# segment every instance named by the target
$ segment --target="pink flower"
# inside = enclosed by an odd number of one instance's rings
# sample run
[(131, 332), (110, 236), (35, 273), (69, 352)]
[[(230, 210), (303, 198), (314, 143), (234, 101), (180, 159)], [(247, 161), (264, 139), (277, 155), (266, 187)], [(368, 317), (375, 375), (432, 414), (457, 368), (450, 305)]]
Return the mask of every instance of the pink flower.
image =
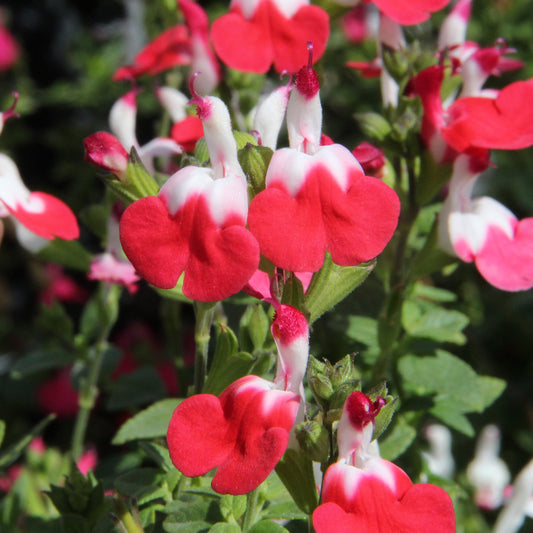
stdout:
[(232, 68), (248, 72), (266, 73), (272, 64), (277, 72), (289, 71), (294, 73), (306, 60), (305, 44), (311, 40), (315, 47), (315, 60), (319, 59), (324, 52), (329, 35), (329, 18), (326, 12), (319, 7), (309, 5), (309, 0), (231, 0), (230, 13), (222, 16), (213, 23), (211, 37), (217, 54), (225, 64)]
[(254, 489), (262, 483), (274, 468), (287, 448), (290, 433), (300, 406), (300, 388), (308, 357), (308, 329), (306, 320), (300, 312), (289, 306), (279, 306), (272, 327), (272, 332), (278, 348), (278, 373), (273, 383), (252, 375), (241, 378), (225, 389), (218, 398), (209, 394), (195, 395), (185, 400), (176, 408), (170, 422), (167, 438), (171, 460), (184, 475), (192, 477), (202, 475), (214, 468), (218, 468), (211, 485), (220, 494), (244, 494)]
[(138, 290), (137, 283), (141, 278), (136, 274), (135, 269), (125, 256), (121, 247), (119, 233), (119, 223), (123, 208), (118, 201), (113, 207), (107, 221), (106, 250), (104, 253), (97, 255), (91, 260), (90, 271), (87, 276), (89, 279), (103, 281), (109, 283), (115, 283), (126, 287), (130, 294), (134, 294)]
[(142, 198), (126, 208), (121, 221), (120, 238), (126, 254), (141, 276), (159, 288), (173, 288), (184, 272), (183, 293), (196, 301), (214, 301), (223, 299), (241, 290), (257, 268), (259, 261), (259, 247), (255, 238), (246, 228), (247, 206), (247, 184), (237, 159), (237, 151), (228, 111), (222, 101), (215, 97), (196, 98), (199, 115), (203, 122), (206, 141), (210, 155), (212, 169), (190, 166), (183, 168), (170, 177), (157, 196)]
[(9, 70), (18, 59), (20, 54), (19, 47), (16, 41), (6, 28), (2, 25), (2, 17), (0, 12), (0, 71), (4, 71)]
[(87, 291), (82, 287), (72, 278), (65, 274), (61, 266), (51, 263), (46, 265), (45, 269), (48, 280), (47, 286), (40, 292), (39, 299), (46, 305), (51, 305), (56, 299), (61, 302), (76, 303), (83, 303), (87, 300), (89, 295)]
[(149, 43), (135, 58), (132, 65), (119, 68), (113, 76), (114, 81), (136, 78), (145, 74), (154, 75), (178, 65), (188, 65), (191, 61), (190, 36), (187, 27), (183, 25), (176, 25), (166, 30)]
[(435, 533), (452, 533), (456, 530), (452, 501), (443, 489), (429, 484), (413, 485), (406, 473), (394, 464), (372, 454), (370, 450), (374, 419), (385, 400), (381, 398), (373, 402), (361, 392), (355, 392), (348, 397), (338, 426), (339, 460), (328, 468), (325, 474), (322, 491), (322, 503), (313, 512), (313, 524), (317, 533), (346, 533), (354, 531), (369, 533), (415, 533), (426, 530)]
[(291, 148), (278, 149), (272, 157), (266, 176), (266, 188), (253, 199), (249, 208), (248, 223), (261, 248), (261, 253), (277, 266), (291, 271), (312, 272), (319, 270), (323, 263), (325, 251), (330, 253), (335, 263), (344, 266), (353, 266), (376, 257), (389, 241), (396, 227), (400, 207), (396, 193), (381, 181), (364, 175), (362, 168), (350, 151), (338, 144), (320, 146), (321, 132), (321, 111), (318, 80), (310, 66), (300, 69), (290, 97), (287, 112), (287, 123)]
[(526, 290), (533, 287), (533, 218), (526, 218), (519, 221), (512, 212), (494, 199), (487, 197), (472, 198), (472, 191), (480, 173), (488, 166), (488, 158), (480, 159), (461, 154), (456, 160), (447, 198), (439, 215), (439, 245), (447, 252), (467, 262), (474, 261), (479, 272), (489, 283), (500, 289), (510, 291)]
[(37, 392), (37, 402), (41, 410), (46, 413), (54, 413), (61, 418), (67, 418), (74, 417), (77, 413), (79, 408), (78, 399), (78, 393), (73, 387), (70, 380), (71, 368), (63, 368), (57, 372), (42, 384), (40, 386)]
[(76, 218), (68, 206), (55, 197), (43, 192), (31, 192), (24, 184), (15, 163), (6, 154), (0, 154), (0, 217), (12, 216), (23, 226), (33, 234), (45, 240), (51, 240), (57, 237), (67, 240), (72, 240), (78, 238), (79, 230)]

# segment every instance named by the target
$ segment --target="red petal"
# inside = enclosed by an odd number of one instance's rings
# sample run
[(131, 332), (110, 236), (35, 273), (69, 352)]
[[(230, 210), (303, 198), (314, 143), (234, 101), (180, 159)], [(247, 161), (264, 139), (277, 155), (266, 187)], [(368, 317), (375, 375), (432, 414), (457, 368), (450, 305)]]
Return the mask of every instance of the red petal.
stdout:
[(221, 229), (214, 221), (204, 198), (199, 195), (189, 199), (174, 216), (169, 215), (165, 202), (159, 197), (149, 197), (140, 199), (128, 207), (122, 216), (120, 225), (121, 241), (124, 251), (140, 275), (153, 285), (167, 289), (175, 286), (181, 274), (185, 271), (183, 291), (186, 296), (197, 301), (214, 301), (221, 300), (241, 290), (257, 268), (259, 261), (259, 247), (251, 233), (245, 229), (242, 219), (227, 219)]
[(222, 61), (231, 68), (247, 72), (266, 73), (274, 59), (274, 52), (269, 21), (269, 9), (266, 3), (262, 2), (251, 20), (246, 20), (238, 9), (215, 20), (211, 30), (211, 39), (216, 52)]
[(172, 416), (167, 433), (167, 441), (172, 462), (184, 475), (191, 477), (199, 476), (220, 465), (226, 458), (234, 446), (234, 440), (228, 437), (228, 424), (218, 397), (207, 394), (202, 394), (190, 397), (178, 405)]
[[(170, 289), (174, 287), (185, 267), (188, 256), (188, 245), (186, 237), (186, 229), (191, 227), (194, 211), (190, 208), (172, 218), (169, 214), (165, 203), (159, 197), (146, 197), (135, 202), (128, 207), (123, 214), (120, 221), (120, 240), (125, 253), (139, 274), (150, 283), (160, 288)], [(180, 231), (180, 222), (184, 230)]]
[(447, 124), (442, 130), (442, 136), (456, 151), (463, 152), (471, 146), (490, 149), (520, 149), (533, 145), (533, 80), (512, 83), (503, 89), (495, 100), (487, 98), (477, 97), (460, 98), (450, 106), (448, 111), (449, 117)]
[(252, 18), (246, 21), (239, 8), (234, 8), (232, 12), (217, 19), (212, 26), (211, 37), (216, 51), (222, 61), (232, 68), (248, 72), (266, 73), (272, 63), (278, 72), (285, 70), (296, 73), (308, 60), (307, 41), (313, 41), (313, 60), (316, 61), (323, 55), (329, 35), (329, 18), (326, 12), (317, 6), (302, 6), (290, 20), (284, 16), (270, 0), (261, 0)]
[(403, 25), (411, 25), (420, 23), (428, 19), (431, 12), (438, 11), (448, 4), (451, 0), (373, 0), (374, 4), (391, 19)]
[(257, 269), (259, 262), (259, 246), (253, 235), (241, 223), (233, 224), (227, 220), (224, 228), (219, 228), (212, 220), (205, 202), (202, 197), (198, 203), (197, 212), (195, 217), (194, 228), (189, 240), (190, 252), (190, 257), (186, 267), (183, 289), (186, 296), (197, 301), (217, 301), (228, 297), (240, 291)]
[(326, 12), (317, 6), (302, 6), (290, 20), (286, 18), (271, 4), (270, 20), (272, 25), (272, 36), (274, 51), (274, 66), (277, 72), (289, 71), (295, 73), (308, 62), (307, 42), (313, 42), (313, 62), (317, 62), (324, 53), (329, 36), (329, 18)]
[(186, 152), (191, 152), (194, 150), (196, 143), (204, 134), (202, 121), (196, 116), (190, 115), (183, 120), (174, 124), (171, 131), (171, 137), (180, 145), (181, 145)]
[(44, 209), (40, 212), (36, 212), (24, 209), (24, 206), (18, 205), (13, 209), (5, 204), (7, 208), (18, 221), (37, 236), (50, 240), (57, 237), (67, 240), (77, 239), (79, 236), (79, 229), (76, 218), (68, 206), (54, 196), (41, 192), (32, 192), (27, 200), (32, 204), (33, 201), (44, 204)]
[(153, 75), (164, 71), (178, 65), (188, 65), (191, 60), (191, 47), (188, 29), (182, 25), (178, 25), (167, 29), (152, 41), (136, 56), (133, 64), (128, 66), (122, 67), (114, 74), (113, 80), (118, 81), (147, 74)]
[(502, 290), (511, 291), (527, 290), (533, 287), (533, 218), (527, 218), (520, 221), (515, 228), (514, 238), (510, 239), (501, 229), (493, 226), (489, 228), (485, 245), (475, 259), (476, 266), (484, 278), (492, 285)]
[(278, 181), (255, 197), (250, 206), (248, 220), (250, 229), (259, 242), (262, 253), (276, 265), (287, 270), (312, 272), (322, 267), (325, 250), (329, 251), (335, 263), (344, 266), (354, 266), (377, 256), (389, 241), (396, 227), (399, 214), (399, 201), (394, 191), (378, 179), (361, 175), (360, 170), (354, 170), (350, 175), (348, 192), (344, 193), (326, 166), (316, 164), (306, 176), (305, 182), (293, 199)]

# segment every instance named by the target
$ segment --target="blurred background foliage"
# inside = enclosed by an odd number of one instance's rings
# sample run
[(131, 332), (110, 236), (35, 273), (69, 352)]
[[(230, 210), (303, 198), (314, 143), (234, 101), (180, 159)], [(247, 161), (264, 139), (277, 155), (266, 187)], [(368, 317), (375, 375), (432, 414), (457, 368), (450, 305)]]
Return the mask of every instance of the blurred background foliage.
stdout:
[[(19, 119), (8, 121), (0, 140), (0, 149), (15, 160), (28, 187), (58, 195), (81, 217), (86, 207), (103, 199), (105, 188), (90, 165), (83, 162), (83, 139), (97, 130), (108, 130), (107, 116), (112, 103), (129, 89), (129, 84), (110, 81), (115, 69), (131, 60), (137, 51), (150, 39), (180, 20), (174, 0), (1, 0), (3, 21), (20, 45), (21, 56), (11, 70), (0, 73), (0, 109), (11, 106), (13, 90), (20, 92)], [(487, 423), (498, 423), (503, 433), (502, 455), (514, 474), (533, 456), (533, 353), (533, 291), (515, 294), (504, 293), (486, 284), (471, 266), (461, 265), (451, 274), (438, 280), (440, 285), (458, 293), (462, 311), (471, 318), (467, 343), (459, 349), (461, 356), (481, 374), (502, 377), (509, 385), (500, 399), (486, 413), (470, 417), (477, 430)], [(42, 417), (35, 404), (35, 383), (27, 380), (12, 381), (3, 371), (2, 359), (22, 354), (40, 344), (47, 332), (39, 320), (40, 309), (39, 294), (48, 281), (44, 263), (23, 250), (8, 230), (0, 249), (0, 418), (8, 420), (8, 441), (17, 437)], [(336, 19), (329, 47), (318, 68), (322, 83), (325, 133), (351, 149), (363, 139), (353, 113), (381, 109), (377, 81), (364, 79), (343, 65), (348, 59), (373, 60), (375, 44), (348, 45)], [(530, 0), (476, 0), (467, 38), (488, 46), (502, 36), (526, 66), (495, 80), (502, 85), (533, 76), (533, 29)], [(494, 167), (483, 182), (489, 193), (521, 217), (533, 215), (533, 148), (516, 152), (493, 153)], [(377, 284), (370, 278), (357, 292), (314, 326), (312, 353), (333, 358), (364, 348), (347, 335), (341, 318), (379, 308), (375, 293)], [(150, 323), (169, 351), (175, 348), (176, 340), (166, 336), (157, 309), (157, 296), (144, 286), (135, 296), (125, 295), (119, 327), (134, 318)], [(141, 142), (154, 136), (160, 109), (150, 94), (153, 80), (141, 80), (144, 91), (139, 98), (138, 136)], [(407, 30), (408, 39), (428, 40), (434, 38), (445, 13), (441, 11), (420, 27)], [(474, 440), (454, 433), (454, 450), (459, 464), (465, 465), (473, 455)], [(99, 250), (100, 242), (82, 225), (81, 243), (94, 253)], [(58, 445), (70, 430), (56, 423), (45, 437)], [(92, 439), (109, 430), (110, 421), (98, 414), (92, 428)], [(227, 8), (227, 2), (200, 2), (213, 17)], [(68, 271), (86, 290), (95, 289), (82, 272)], [(166, 84), (177, 74), (170, 72), (157, 76), (154, 84)], [(72, 303), (67, 308), (76, 321), (79, 308)], [(183, 329), (190, 328), (191, 317), (185, 313)]]

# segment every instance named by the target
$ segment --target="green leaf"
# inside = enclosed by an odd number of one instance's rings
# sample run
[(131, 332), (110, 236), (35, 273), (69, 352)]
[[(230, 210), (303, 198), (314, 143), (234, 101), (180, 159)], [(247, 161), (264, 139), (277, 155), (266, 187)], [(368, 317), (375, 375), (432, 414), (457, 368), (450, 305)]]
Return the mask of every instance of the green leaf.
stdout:
[(119, 410), (156, 401), (161, 399), (166, 396), (167, 392), (159, 374), (152, 366), (143, 366), (133, 371), (119, 377), (117, 381), (113, 383), (108, 400), (106, 405), (109, 410)]
[(409, 355), (400, 359), (398, 369), (404, 380), (404, 387), (413, 394), (420, 396), (432, 396), (434, 403), (429, 412), (452, 427), (470, 436), (474, 434), (471, 426), (463, 415), (472, 412), (481, 413), (499, 397), (506, 385), (504, 381), (497, 378), (480, 376), (465, 362), (453, 355), (442, 350), (437, 350), (435, 357), (431, 356), (420, 357)]
[(120, 445), (133, 440), (158, 438), (166, 436), (171, 416), (177, 406), (182, 400), (174, 398), (169, 398), (157, 402), (130, 418), (122, 425), (112, 441), (113, 444)]
[(73, 364), (76, 359), (76, 355), (57, 348), (57, 349), (44, 350), (40, 351), (32, 352), (19, 359), (14, 365), (11, 371), (11, 377), (15, 379), (21, 379), (38, 372), (55, 368), (68, 366)]
[(406, 422), (404, 418), (400, 416), (397, 416), (392, 430), (379, 443), (380, 454), (386, 460), (393, 461), (408, 449), (411, 444), (417, 436), (417, 430)]
[(237, 379), (247, 374), (251, 368), (255, 360), (251, 355), (245, 352), (237, 352), (238, 344), (236, 336), (228, 326), (223, 324), (215, 324), (216, 336), (216, 347), (213, 359), (203, 391), (211, 394), (218, 395), (229, 385)]
[(390, 123), (382, 116), (376, 113), (370, 112), (357, 114), (355, 116), (365, 136), (379, 142), (383, 141), (391, 133), (392, 129)]
[(230, 524), (226, 522), (219, 522), (214, 525), (209, 529), (209, 533), (241, 533), (241, 528), (236, 524)]
[(146, 467), (140, 467), (121, 475), (115, 479), (115, 487), (121, 495), (132, 497), (136, 499), (139, 505), (167, 496), (167, 490), (163, 485), (164, 476), (159, 469)]
[(20, 455), (24, 449), (36, 436), (40, 434), (49, 423), (57, 417), (54, 414), (50, 414), (44, 419), (32, 428), (29, 433), (28, 433), (18, 441), (0, 454), (0, 468), (5, 468), (15, 461)]
[(378, 345), (377, 325), (377, 321), (369, 317), (359, 315), (355, 316), (348, 316), (348, 325), (343, 331), (349, 338), (370, 347)]
[(251, 351), (262, 350), (268, 335), (270, 327), (270, 321), (266, 313), (262, 304), (248, 305), (241, 318), (239, 326), (239, 343), (242, 348), (247, 351)]
[(288, 533), (288, 530), (277, 523), (270, 520), (263, 520), (256, 523), (249, 529), (249, 533)]
[(275, 471), (287, 489), (289, 493), (298, 507), (307, 514), (311, 514), (318, 503), (318, 497), (315, 485), (313, 469), (311, 461), (303, 452), (288, 448), (276, 467)]
[(311, 324), (327, 311), (341, 301), (365, 280), (376, 264), (375, 260), (353, 267), (344, 267), (334, 264), (329, 253), (326, 253), (324, 264), (320, 270), (314, 274), (310, 285), (305, 295), (305, 305), (310, 314), (309, 324)]
[(6, 425), (4, 420), (0, 420), (0, 447), (2, 443), (5, 435), (5, 431)]
[(92, 255), (76, 240), (67, 241), (62, 239), (57, 238), (49, 242), (42, 250), (36, 254), (39, 258), (47, 262), (51, 262), (59, 264), (63, 266), (85, 272), (89, 271)]
[(407, 333), (411, 336), (429, 339), (439, 342), (448, 342), (463, 345), (466, 341), (466, 337), (461, 331), (468, 325), (469, 321), (468, 317), (458, 311), (445, 309), (428, 301), (416, 300), (409, 300), (404, 303), (402, 310), (402, 324)]
[(164, 521), (163, 526), (164, 530), (168, 533), (198, 533), (203, 532), (207, 533), (212, 525), (222, 521), (223, 519), (218, 506), (215, 502), (203, 500), (190, 502), (176, 501), (166, 506), (164, 510), (168, 516)]

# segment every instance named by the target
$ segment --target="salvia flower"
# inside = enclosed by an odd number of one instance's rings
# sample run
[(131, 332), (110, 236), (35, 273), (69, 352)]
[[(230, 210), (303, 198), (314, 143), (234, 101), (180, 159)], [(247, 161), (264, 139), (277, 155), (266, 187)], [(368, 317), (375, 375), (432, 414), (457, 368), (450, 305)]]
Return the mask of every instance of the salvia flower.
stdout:
[(501, 434), (499, 428), (494, 425), (488, 425), (483, 428), (476, 445), (475, 455), (473, 459), (469, 464), (467, 468), (467, 476), (468, 480), (474, 489), (474, 500), (479, 507), (488, 510), (493, 510), (499, 508), (503, 503), (505, 490), (509, 483), (511, 478), (509, 469), (504, 461), (500, 457)]
[(472, 197), (473, 188), (482, 171), (487, 168), (489, 159), (463, 155), (456, 159), (447, 197), (443, 205), (439, 218), (439, 244), (444, 250), (466, 262), (474, 262), (481, 275), (492, 285), (502, 290), (511, 291), (525, 290), (533, 287), (533, 218), (518, 219), (511, 211), (491, 197)]
[(245, 227), (248, 207), (247, 185), (238, 161), (236, 145), (232, 132), (228, 110), (219, 98), (196, 96), (194, 100), (198, 107), (198, 114), (202, 120), (212, 168), (190, 166), (183, 168), (170, 177), (157, 196), (142, 198), (128, 207), (121, 218), (120, 237), (125, 253), (141, 276), (156, 287), (168, 289), (175, 286), (180, 276), (184, 273), (183, 294), (197, 301), (214, 301), (223, 299), (240, 291), (256, 270), (259, 262), (259, 247), (255, 238)]
[(319, 59), (324, 52), (329, 35), (329, 18), (326, 12), (317, 6), (309, 5), (309, 0), (232, 0), (230, 4), (230, 13), (222, 16), (213, 23), (211, 37), (216, 53), (224, 63), (230, 67), (241, 71), (262, 73), (267, 72), (272, 64), (277, 72), (289, 71), (294, 73), (306, 60), (305, 44), (312, 39), (315, 47), (315, 60)]
[(42, 192), (32, 192), (24, 184), (14, 161), (5, 154), (0, 154), (0, 218), (11, 216), (21, 225), (33, 235), (45, 240), (51, 240), (57, 237), (68, 240), (79, 238), (79, 228), (75, 216), (67, 205), (52, 195)]
[(272, 332), (278, 348), (278, 371), (273, 383), (252, 374), (239, 379), (224, 390), (219, 397), (208, 394), (195, 395), (182, 402), (173, 413), (167, 435), (170, 457), (175, 466), (186, 476), (200, 476), (217, 467), (212, 483), (213, 489), (222, 494), (244, 494), (254, 489), (262, 483), (274, 468), (287, 448), (290, 433), (300, 407), (300, 388), (308, 356), (308, 327), (304, 316), (292, 306), (280, 305), (272, 325)]
[(322, 119), (318, 79), (313, 69), (308, 64), (298, 72), (289, 100), (287, 118), (290, 146), (276, 151), (272, 157), (265, 179), (266, 189), (258, 194), (250, 204), (248, 220), (250, 229), (259, 242), (263, 254), (278, 267), (297, 272), (315, 272), (323, 265), (325, 251), (330, 253), (335, 263), (344, 266), (353, 266), (376, 257), (389, 241), (396, 227), (400, 209), (398, 197), (394, 191), (378, 179), (366, 176), (352, 153), (346, 148), (337, 144), (320, 146)]
[(416, 533), (422, 531), (430, 531), (434, 533), (452, 533), (456, 530), (452, 501), (444, 490), (431, 484), (421, 484), (413, 485), (406, 473), (394, 464), (379, 457), (372, 453), (371, 443), (374, 420), (384, 402), (380, 397), (374, 402), (361, 392), (354, 392), (348, 397), (338, 426), (339, 460), (327, 469), (324, 478), (322, 492), (322, 503), (313, 512), (313, 524), (317, 533), (346, 533), (354, 531), (382, 533)]

